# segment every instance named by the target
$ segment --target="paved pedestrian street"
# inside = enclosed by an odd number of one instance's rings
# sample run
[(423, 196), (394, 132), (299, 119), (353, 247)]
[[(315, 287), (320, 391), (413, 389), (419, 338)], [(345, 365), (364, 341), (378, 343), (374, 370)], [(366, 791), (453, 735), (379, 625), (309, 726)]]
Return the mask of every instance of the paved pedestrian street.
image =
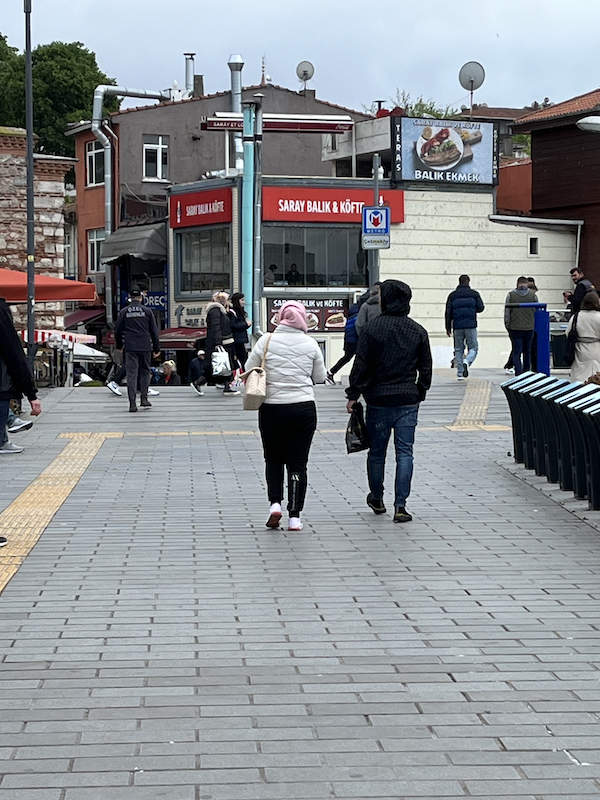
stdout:
[(341, 386), (316, 387), (320, 421), (309, 464), (309, 486), (302, 533), (265, 530), (267, 504), (255, 412), (243, 412), (240, 398), (225, 398), (212, 388), (199, 398), (187, 387), (163, 389), (149, 411), (129, 415), (127, 401), (101, 388), (56, 389), (43, 397), (44, 412), (31, 431), (13, 437), (27, 451), (0, 461), (0, 533), (10, 539), (0, 554), (0, 800), (322, 800), (480, 798), (510, 800), (579, 800), (600, 796), (600, 537), (597, 513), (577, 516), (513, 468), (509, 413), (499, 385), (505, 373), (481, 370), (460, 384), (449, 370), (436, 373), (433, 389), (421, 411), (409, 524), (393, 525), (390, 491), (387, 516), (375, 516), (366, 505), (365, 455), (344, 453), (345, 399)]

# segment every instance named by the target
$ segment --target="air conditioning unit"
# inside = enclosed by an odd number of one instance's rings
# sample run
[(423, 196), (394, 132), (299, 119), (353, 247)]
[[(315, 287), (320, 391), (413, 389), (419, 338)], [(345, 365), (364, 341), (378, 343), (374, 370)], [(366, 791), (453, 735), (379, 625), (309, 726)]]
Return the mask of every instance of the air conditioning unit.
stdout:
[(101, 273), (90, 275), (88, 276), (95, 285), (97, 294), (100, 295), (105, 295), (105, 275)]

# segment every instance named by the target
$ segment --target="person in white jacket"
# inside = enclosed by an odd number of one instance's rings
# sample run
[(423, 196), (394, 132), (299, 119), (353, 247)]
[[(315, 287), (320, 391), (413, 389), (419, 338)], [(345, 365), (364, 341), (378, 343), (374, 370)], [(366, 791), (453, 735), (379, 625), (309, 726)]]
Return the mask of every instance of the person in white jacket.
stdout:
[(302, 529), (301, 515), (307, 488), (307, 461), (317, 421), (313, 384), (325, 382), (327, 375), (321, 351), (316, 341), (307, 334), (307, 320), (305, 307), (300, 302), (288, 301), (281, 307), (278, 324), (274, 332), (261, 337), (248, 357), (245, 370), (260, 366), (266, 348), (265, 366), (267, 389), (266, 397), (259, 410), (259, 424), (266, 466), (267, 489), (270, 506), (266, 527), (278, 529), (282, 514), (282, 504), (284, 496), (284, 468), (287, 468), (289, 530), (298, 531)]

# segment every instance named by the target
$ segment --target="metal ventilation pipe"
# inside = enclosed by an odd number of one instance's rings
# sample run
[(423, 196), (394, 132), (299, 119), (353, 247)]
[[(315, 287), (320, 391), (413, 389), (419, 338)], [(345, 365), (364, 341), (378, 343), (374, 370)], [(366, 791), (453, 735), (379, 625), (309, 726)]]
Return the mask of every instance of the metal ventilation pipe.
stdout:
[[(242, 71), (244, 64), (241, 55), (235, 54), (230, 56), (228, 63), (229, 68), (231, 72), (231, 110), (234, 112), (242, 112)], [(242, 136), (239, 132), (234, 134), (235, 166), (239, 172), (243, 172), (244, 154)]]
[(185, 83), (186, 97), (190, 97), (194, 96), (194, 59), (195, 53), (184, 53), (185, 59)]
[[(105, 239), (113, 232), (112, 202), (113, 196), (112, 151), (111, 142), (102, 129), (103, 105), (105, 95), (112, 95), (136, 97), (162, 100), (170, 98), (169, 91), (163, 92), (156, 92), (132, 89), (120, 86), (106, 85), (98, 85), (94, 92), (91, 130), (98, 141), (102, 144), (104, 151), (104, 174), (105, 196), (104, 204), (105, 212)], [(114, 323), (113, 310), (113, 297), (112, 272), (110, 266), (106, 271), (105, 279), (106, 315), (109, 326)]]

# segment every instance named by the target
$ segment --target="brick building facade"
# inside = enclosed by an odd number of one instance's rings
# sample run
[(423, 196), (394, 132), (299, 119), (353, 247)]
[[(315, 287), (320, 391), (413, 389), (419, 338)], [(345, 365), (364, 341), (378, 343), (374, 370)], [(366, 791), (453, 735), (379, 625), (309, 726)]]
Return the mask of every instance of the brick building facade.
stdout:
[[(20, 128), (0, 127), (0, 267), (24, 271), (27, 267), (27, 198), (26, 131)], [(64, 274), (64, 210), (65, 200), (64, 175), (73, 167), (74, 159), (40, 154), (34, 154), (35, 251), (36, 272), (62, 278)], [(36, 304), (36, 327), (50, 328), (63, 327), (64, 304), (60, 303)], [(24, 321), (26, 312), (25, 306), (18, 306), (14, 321), (19, 326)]]

